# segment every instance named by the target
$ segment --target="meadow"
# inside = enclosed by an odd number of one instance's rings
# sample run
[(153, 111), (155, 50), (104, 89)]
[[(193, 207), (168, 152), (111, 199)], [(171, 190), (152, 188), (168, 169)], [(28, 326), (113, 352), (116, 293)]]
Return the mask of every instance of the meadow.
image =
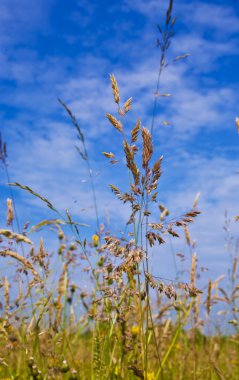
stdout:
[[(239, 312), (238, 249), (230, 250), (231, 266), (224, 276), (205, 282), (203, 288), (197, 284), (203, 282), (204, 270), (199, 266), (195, 244), (190, 233), (190, 226), (200, 218), (200, 197), (198, 192), (192, 205), (180, 216), (172, 216), (166, 206), (161, 204), (158, 189), (162, 172), (163, 158), (154, 148), (154, 130), (157, 111), (161, 97), (168, 98), (170, 94), (160, 92), (160, 78), (168, 66), (167, 53), (173, 36), (176, 19), (173, 15), (173, 1), (170, 0), (165, 17), (165, 24), (158, 27), (160, 35), (157, 43), (161, 53), (160, 64), (155, 92), (151, 128), (143, 127), (140, 116), (130, 130), (127, 125), (127, 116), (133, 104), (132, 98), (121, 100), (120, 85), (114, 75), (110, 75), (115, 114), (106, 113), (108, 127), (114, 129), (118, 144), (121, 148), (128, 180), (128, 191), (122, 190), (114, 171), (119, 159), (111, 150), (103, 153), (107, 165), (111, 166), (112, 182), (109, 186), (119, 203), (127, 204), (130, 211), (127, 224), (127, 234), (121, 234), (121, 225), (117, 235), (101, 222), (98, 210), (98, 198), (90, 158), (85, 142), (87, 138), (73, 113), (63, 100), (59, 98), (59, 103), (75, 129), (79, 143), (77, 147), (79, 157), (87, 167), (97, 227), (97, 232), (92, 231), (91, 239), (84, 237), (83, 226), (73, 219), (69, 211), (59, 211), (54, 205), (54, 200), (49, 200), (27, 185), (16, 182), (9, 183), (9, 191), (14, 187), (38, 199), (55, 214), (55, 218), (42, 220), (36, 225), (19, 227), (16, 203), (13, 196), (6, 201), (6, 224), (0, 230), (0, 260), (14, 263), (16, 281), (12, 284), (7, 274), (0, 279), (1, 308), (0, 313), (0, 379), (60, 379), (105, 380), (109, 379), (182, 380), (235, 380), (239, 379)], [(185, 240), (190, 253), (190, 281), (185, 282), (183, 275), (168, 279), (157, 277), (151, 272), (152, 248), (168, 244), (168, 238)], [(44, 229), (51, 229), (57, 235), (58, 243), (53, 256), (48, 250), (46, 241), (41, 237), (39, 246), (33, 245), (32, 236), (40, 233)], [(10, 169), (7, 164), (7, 145), (0, 139), (0, 158), (8, 180)], [(81, 288), (81, 276), (87, 277), (89, 286), (87, 292)], [(188, 53), (175, 58), (175, 60), (188, 59)], [(222, 287), (226, 277), (231, 289)], [(231, 223), (238, 223), (239, 217), (235, 214)], [(215, 325), (215, 314), (222, 322)], [(73, 268), (79, 268), (77, 276), (73, 275)], [(177, 253), (183, 262), (185, 254)], [(239, 130), (239, 119), (235, 121)], [(230, 235), (230, 226), (226, 223)]]

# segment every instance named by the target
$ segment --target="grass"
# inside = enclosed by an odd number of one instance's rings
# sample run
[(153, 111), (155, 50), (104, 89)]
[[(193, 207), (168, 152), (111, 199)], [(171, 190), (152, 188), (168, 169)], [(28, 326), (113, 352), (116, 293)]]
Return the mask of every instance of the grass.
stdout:
[[(96, 192), (89, 155), (86, 149), (84, 135), (74, 115), (63, 101), (59, 100), (76, 129), (80, 144), (77, 149), (88, 168), (98, 230), (88, 242), (82, 235), (79, 226), (68, 212), (59, 212), (50, 201), (27, 186), (17, 183), (11, 184), (38, 198), (57, 215), (55, 219), (41, 221), (37, 226), (30, 227), (26, 224), (23, 230), (13, 231), (14, 218), (18, 221), (14, 199), (7, 199), (7, 228), (0, 229), (0, 256), (12, 260), (16, 266), (17, 287), (10, 293), (10, 281), (6, 275), (1, 281), (2, 310), (0, 320), (0, 379), (126, 379), (164, 380), (221, 379), (235, 380), (239, 378), (238, 291), (238, 255), (231, 256), (231, 269), (228, 274), (231, 287), (230, 292), (222, 288), (219, 279), (209, 281), (204, 292), (196, 286), (199, 272), (198, 261), (190, 234), (190, 225), (201, 214), (197, 207), (199, 195), (196, 196), (193, 206), (178, 218), (170, 218), (167, 208), (159, 203), (157, 192), (163, 158), (154, 151), (153, 134), (159, 98), (160, 77), (167, 66), (166, 54), (170, 44), (176, 19), (172, 17), (173, 1), (169, 1), (164, 28), (159, 26), (160, 37), (157, 42), (161, 52), (161, 56), (150, 130), (142, 126), (139, 118), (131, 130), (127, 130), (127, 115), (132, 105), (132, 98), (122, 102), (118, 83), (114, 75), (110, 76), (114, 101), (116, 105), (116, 115), (106, 114), (107, 119), (118, 137), (125, 160), (125, 169), (129, 175), (129, 189), (123, 192), (116, 184), (111, 184), (110, 188), (120, 202), (128, 204), (131, 211), (127, 222), (129, 232), (127, 238), (113, 235), (100, 224)], [(150, 271), (152, 246), (165, 244), (168, 235), (173, 239), (183, 238), (189, 247), (191, 255), (190, 282), (186, 283), (180, 277), (175, 281), (156, 278)], [(59, 243), (55, 253), (59, 265), (53, 264), (53, 259), (46, 250), (44, 242), (41, 238), (39, 247), (34, 247), (30, 236), (41, 228), (50, 227), (56, 231)], [(224, 336), (222, 331), (214, 329), (214, 304), (221, 304), (222, 308), (230, 311), (231, 334)], [(89, 274), (89, 292), (83, 291), (72, 275), (72, 269), (79, 264)], [(6, 159), (6, 144), (0, 140), (0, 157), (10, 183)], [(118, 161), (113, 152), (102, 152), (113, 170)], [(75, 239), (69, 240), (65, 231), (69, 226)], [(159, 210), (159, 215), (155, 215), (154, 209)], [(186, 58), (187, 54), (176, 59)]]

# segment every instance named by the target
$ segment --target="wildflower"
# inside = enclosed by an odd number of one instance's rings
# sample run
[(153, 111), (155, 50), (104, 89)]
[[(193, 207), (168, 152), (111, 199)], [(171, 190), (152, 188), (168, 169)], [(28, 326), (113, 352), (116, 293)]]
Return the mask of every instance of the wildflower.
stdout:
[(67, 373), (68, 372), (70, 368), (66, 360), (63, 360), (61, 368), (61, 372), (63, 373)]
[(116, 376), (120, 375), (120, 370), (119, 366), (116, 366), (114, 372), (115, 377)]
[(132, 325), (131, 332), (135, 337), (139, 332), (140, 330), (139, 327), (140, 326), (135, 325), (133, 327)]
[(147, 377), (147, 380), (156, 380), (156, 376), (154, 371), (150, 372), (147, 372), (147, 376), (146, 378), (146, 373), (144, 374), (145, 380)]
[(96, 247), (97, 247), (99, 243), (99, 236), (98, 235), (94, 235), (92, 236), (93, 246)]

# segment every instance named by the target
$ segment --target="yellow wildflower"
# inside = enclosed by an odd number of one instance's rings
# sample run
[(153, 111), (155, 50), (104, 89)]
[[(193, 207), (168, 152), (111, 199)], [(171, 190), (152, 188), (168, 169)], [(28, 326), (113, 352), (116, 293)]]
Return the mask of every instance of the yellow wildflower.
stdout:
[[(156, 376), (154, 371), (152, 372), (148, 372), (147, 375), (147, 380), (156, 380)], [(144, 375), (144, 376), (146, 380), (146, 372)]]
[(119, 366), (116, 366), (114, 372), (115, 377), (116, 376), (120, 375), (120, 370)]
[(99, 243), (99, 236), (97, 235), (93, 235), (92, 238), (93, 243), (94, 247), (97, 247)]
[(131, 333), (136, 336), (139, 332), (140, 330), (139, 326), (135, 325), (131, 327)]

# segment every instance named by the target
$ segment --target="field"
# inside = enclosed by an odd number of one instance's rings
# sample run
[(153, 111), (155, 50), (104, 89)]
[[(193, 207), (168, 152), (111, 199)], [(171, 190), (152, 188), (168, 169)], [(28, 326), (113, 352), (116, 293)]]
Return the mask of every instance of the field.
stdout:
[[(128, 205), (127, 234), (122, 234), (120, 225), (117, 233), (113, 232), (101, 222), (98, 209), (99, 196), (95, 185), (90, 155), (85, 142), (87, 138), (71, 110), (63, 100), (59, 99), (60, 104), (76, 131), (79, 143), (77, 150), (88, 172), (97, 230), (85, 238), (81, 224), (77, 223), (68, 210), (62, 212), (55, 207), (54, 200), (48, 200), (38, 191), (18, 182), (9, 183), (9, 189), (14, 188), (36, 198), (56, 216), (52, 219), (46, 219), (33, 226), (25, 225), (22, 229), (14, 227), (14, 221), (18, 226), (17, 205), (13, 196), (7, 199), (7, 211), (6, 225), (0, 229), (0, 250), (1, 262), (9, 262), (14, 269), (16, 282), (11, 283), (7, 272), (0, 280), (1, 307), (0, 314), (0, 379), (31, 379), (128, 380), (132, 379), (159, 380), (239, 380), (239, 314), (238, 249), (230, 251), (230, 269), (225, 268), (225, 276), (204, 282), (204, 269), (199, 266), (195, 244), (191, 236), (190, 227), (200, 216), (200, 193), (196, 195), (194, 202), (182, 215), (173, 217), (159, 199), (158, 190), (162, 172), (163, 158), (154, 148), (154, 132), (157, 108), (161, 96), (168, 98), (169, 94), (160, 94), (160, 81), (162, 73), (167, 69), (166, 53), (170, 46), (176, 19), (172, 15), (174, 1), (170, 1), (167, 9), (164, 26), (159, 26), (160, 36), (158, 43), (161, 53), (161, 57), (155, 94), (151, 128), (144, 128), (139, 117), (130, 131), (126, 126), (126, 119), (133, 103), (132, 97), (121, 101), (120, 84), (114, 74), (110, 75), (115, 114), (106, 113), (106, 122), (114, 131), (124, 159), (125, 171), (129, 179), (127, 191), (121, 189), (120, 182), (113, 176), (118, 159), (112, 151), (102, 152), (107, 165), (111, 166), (113, 182), (110, 187), (119, 203)], [(167, 245), (170, 252), (169, 239), (183, 239), (190, 253), (190, 281), (185, 282), (183, 274), (179, 274), (176, 279), (156, 277), (151, 273), (153, 248)], [(58, 243), (53, 256), (47, 248), (47, 242), (42, 237), (38, 246), (33, 243), (34, 235), (50, 229), (57, 235)], [(0, 157), (7, 179), (11, 170), (7, 164), (7, 145), (0, 138)], [(88, 290), (82, 289), (81, 282), (87, 278)], [(188, 53), (176, 58), (176, 61), (187, 58)], [(226, 219), (227, 234), (230, 241), (229, 223)], [(238, 212), (231, 223), (238, 223)], [(177, 253), (183, 263), (185, 254)], [(224, 283), (230, 284), (230, 289), (224, 287)], [(235, 120), (239, 130), (239, 118)]]

